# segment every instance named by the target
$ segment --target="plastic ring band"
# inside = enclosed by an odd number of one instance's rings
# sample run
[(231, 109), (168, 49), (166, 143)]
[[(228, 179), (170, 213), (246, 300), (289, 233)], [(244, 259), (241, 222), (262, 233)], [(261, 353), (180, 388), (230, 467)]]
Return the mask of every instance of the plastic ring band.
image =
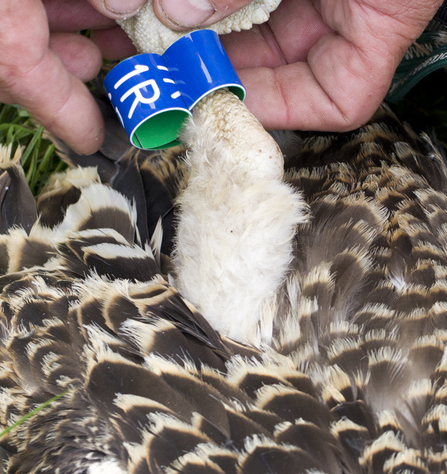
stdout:
[(104, 86), (119, 118), (132, 144), (138, 148), (151, 149), (159, 149), (171, 147), (179, 143), (178, 138), (183, 124), (191, 114), (191, 110), (197, 102), (213, 91), (222, 88), (228, 88), (242, 100), (245, 98), (245, 90), (224, 49), (216, 33), (209, 30), (198, 30), (181, 38), (168, 48), (163, 56), (152, 54), (142, 54), (126, 59), (116, 66), (105, 78)]
[(169, 47), (165, 52), (163, 57), (170, 70), (173, 78), (177, 84), (187, 107), (190, 111), (197, 102), (213, 91), (222, 88), (227, 88), (244, 101), (246, 92), (216, 33), (210, 30), (198, 30), (182, 37)]
[(118, 64), (105, 78), (104, 86), (119, 118), (132, 144), (138, 148), (157, 149), (174, 143), (186, 118), (191, 115), (182, 98), (174, 81), (161, 56), (154, 54), (142, 54), (127, 59)]

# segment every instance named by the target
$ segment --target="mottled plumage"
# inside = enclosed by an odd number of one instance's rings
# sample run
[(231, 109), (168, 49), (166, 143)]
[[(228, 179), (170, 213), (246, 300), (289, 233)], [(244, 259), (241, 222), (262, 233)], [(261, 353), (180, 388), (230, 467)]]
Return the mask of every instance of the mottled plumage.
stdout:
[[(222, 281), (179, 280), (189, 251), (177, 237), (171, 262), (170, 244), (162, 247), (159, 221), (161, 217), (169, 235), (186, 224), (182, 219), (195, 211), (196, 240), (215, 238), (204, 217), (230, 209), (236, 227), (264, 231), (248, 200), (261, 181), (270, 200), (269, 175), (265, 182), (239, 164), (220, 166), (229, 183), (197, 183), (196, 171), (212, 162), (219, 172), (219, 141), (206, 127), (208, 140), (199, 151), (201, 123), (189, 125), (194, 146), (185, 163), (173, 151), (146, 156), (139, 152), (125, 153), (103, 185), (95, 169), (75, 169), (56, 177), (38, 201), (42, 217), (36, 221), (36, 208), (29, 208), (8, 232), (9, 209), (1, 208), (1, 275), (0, 422), (6, 427), (39, 404), (68, 389), (68, 393), (0, 439), (6, 473), (219, 473), (439, 473), (446, 471), (447, 369), (445, 350), (447, 339), (447, 167), (440, 153), (425, 136), (422, 140), (401, 124), (384, 105), (369, 124), (354, 133), (296, 138), (285, 160), (285, 175), (273, 184), (298, 207), (267, 206), (264, 218), (279, 226), (300, 214), (286, 248), (290, 250), (286, 273), (281, 280), (274, 279), (259, 322), (246, 329), (242, 321), (235, 341), (223, 333), (199, 295), (199, 310), (184, 296), (224, 291), (208, 300), (231, 308), (231, 298), (256, 298), (250, 288), (267, 272), (277, 270), (271, 260), (241, 262), (240, 241), (246, 234), (224, 241), (224, 220), (211, 222), (218, 237), (211, 244), (226, 251), (216, 261), (194, 249), (203, 266), (224, 264), (237, 274), (239, 268), (253, 268), (252, 281)], [(5, 172), (18, 178), (12, 183), (22, 189), (25, 181), (17, 163), (10, 163)], [(213, 197), (197, 205), (190, 195), (195, 191)], [(237, 212), (225, 192), (239, 195), (241, 211)], [(237, 317), (220, 310), (221, 321)], [(204, 269), (214, 276), (221, 268)]]

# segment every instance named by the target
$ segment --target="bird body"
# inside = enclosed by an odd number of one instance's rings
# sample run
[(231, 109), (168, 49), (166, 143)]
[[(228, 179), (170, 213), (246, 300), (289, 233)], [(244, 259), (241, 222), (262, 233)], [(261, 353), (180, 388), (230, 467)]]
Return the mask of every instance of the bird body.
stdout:
[[(76, 169), (56, 178), (38, 202), (47, 209), (38, 219), (35, 207), (21, 213), (20, 221), (3, 226), (0, 313), (2, 337), (0, 351), (0, 421), (4, 428), (57, 394), (66, 393), (5, 435), (0, 442), (5, 457), (4, 472), (77, 474), (168, 473), (437, 473), (446, 471), (446, 382), (447, 170), (443, 156), (427, 137), (419, 139), (383, 105), (370, 123), (353, 133), (298, 137), (283, 166), (275, 144), (266, 139), (258, 156), (255, 140), (258, 132), (243, 133), (239, 141), (246, 140), (241, 162), (226, 154), (225, 136), (199, 111), (186, 130), (190, 148), (184, 161), (171, 151), (143, 158), (141, 152), (130, 152), (119, 160), (115, 177), (106, 185), (93, 169)], [(161, 225), (152, 225), (158, 214), (169, 236), (171, 225), (177, 230), (172, 256), (161, 255)], [(13, 182), (23, 190), (24, 178), (16, 161), (1, 165)], [(4, 195), (0, 216), (10, 215), (12, 190)], [(168, 206), (175, 208), (176, 220), (166, 219)]]

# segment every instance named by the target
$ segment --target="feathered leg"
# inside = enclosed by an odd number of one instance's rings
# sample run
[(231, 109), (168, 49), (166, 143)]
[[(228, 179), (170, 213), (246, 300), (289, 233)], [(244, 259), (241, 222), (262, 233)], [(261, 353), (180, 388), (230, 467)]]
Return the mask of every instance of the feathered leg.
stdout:
[(176, 284), (184, 295), (197, 306), (214, 328), (222, 334), (243, 342), (256, 345), (271, 341), (274, 314), (269, 310), (269, 306), (285, 276), (292, 258), (292, 240), (296, 225), (307, 220), (307, 207), (300, 195), (282, 181), (283, 171), (283, 158), (277, 145), (235, 96), (229, 99), (227, 93), (217, 92), (196, 107), (193, 118), (186, 127), (183, 138), (190, 146), (188, 157), (190, 172), (188, 187), (179, 198), (180, 216), (174, 260), (176, 271)]

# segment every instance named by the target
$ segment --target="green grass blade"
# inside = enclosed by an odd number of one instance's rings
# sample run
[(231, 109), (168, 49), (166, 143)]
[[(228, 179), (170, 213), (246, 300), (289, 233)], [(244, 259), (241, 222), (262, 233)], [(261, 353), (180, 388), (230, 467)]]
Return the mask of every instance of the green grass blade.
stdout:
[(63, 392), (48, 400), (34, 409), (29, 412), (25, 415), (19, 420), (12, 425), (8, 427), (0, 433), (0, 439), (9, 432), (23, 423), (42, 410), (47, 407), (52, 403), (58, 400), (67, 394), (72, 389), (68, 389)]
[(43, 127), (39, 126), (35, 132), (33, 137), (23, 153), (21, 163), (22, 161), (22, 166), (26, 166), (29, 157), (33, 151), (40, 140), (42, 136), (43, 131)]

